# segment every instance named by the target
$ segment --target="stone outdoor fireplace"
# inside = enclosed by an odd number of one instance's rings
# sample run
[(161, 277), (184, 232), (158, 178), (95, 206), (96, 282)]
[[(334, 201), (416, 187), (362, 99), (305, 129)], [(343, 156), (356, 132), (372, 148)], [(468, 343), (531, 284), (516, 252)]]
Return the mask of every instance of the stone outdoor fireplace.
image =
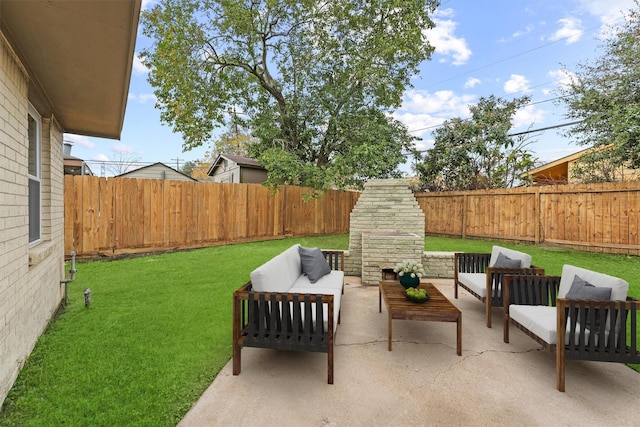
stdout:
[(362, 277), (362, 284), (377, 285), (381, 277), (381, 269), (392, 268), (404, 259), (411, 259), (422, 263), (424, 248), (425, 217), (405, 179), (389, 179), (387, 180), (371, 180), (366, 183), (364, 191), (350, 214), (350, 234), (349, 251), (345, 259), (345, 273)]

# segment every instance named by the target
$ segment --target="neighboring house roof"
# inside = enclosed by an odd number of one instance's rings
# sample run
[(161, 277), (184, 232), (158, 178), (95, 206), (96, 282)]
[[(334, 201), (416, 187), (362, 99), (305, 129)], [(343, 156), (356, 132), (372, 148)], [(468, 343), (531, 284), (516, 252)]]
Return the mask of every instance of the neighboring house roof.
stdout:
[(89, 166), (85, 163), (83, 159), (69, 155), (63, 153), (63, 166), (65, 175), (94, 175)]
[(45, 116), (53, 115), (60, 124), (65, 132), (116, 139), (120, 138), (123, 124), (131, 74), (141, 4), (141, 0), (102, 0), (80, 1), (67, 0), (45, 1), (32, 1), (2, 0), (0, 4), (0, 24), (6, 37), (30, 75), (36, 77), (29, 80), (29, 98), (38, 111)]
[(531, 175), (535, 182), (555, 182), (557, 183), (568, 182), (569, 176), (569, 164), (581, 157), (586, 152), (592, 148), (587, 148), (548, 163), (536, 168), (530, 170), (522, 174), (521, 177)]
[(224, 160), (231, 161), (237, 164), (241, 167), (251, 168), (255, 169), (266, 170), (257, 160), (250, 158), (242, 156), (225, 154), (220, 154), (213, 163), (209, 169), (207, 175), (213, 176), (216, 169), (221, 165)]
[(164, 177), (153, 175), (144, 174), (146, 172), (155, 169), (159, 171), (164, 171), (169, 172), (174, 175), (179, 174), (183, 179), (193, 181), (197, 181), (197, 180), (173, 168), (172, 168), (161, 162), (156, 162), (156, 163), (149, 165), (115, 176), (115, 178), (138, 178), (161, 179), (171, 179), (171, 177)]

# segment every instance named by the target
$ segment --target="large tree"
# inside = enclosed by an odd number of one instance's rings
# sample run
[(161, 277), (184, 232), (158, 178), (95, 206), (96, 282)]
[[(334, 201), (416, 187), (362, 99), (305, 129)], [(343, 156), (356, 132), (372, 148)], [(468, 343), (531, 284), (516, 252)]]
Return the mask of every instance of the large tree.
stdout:
[(520, 182), (520, 175), (533, 166), (536, 160), (527, 148), (531, 141), (525, 136), (509, 136), (514, 116), (519, 109), (531, 100), (526, 96), (509, 101), (493, 96), (479, 98), (478, 103), (469, 107), (471, 115), (468, 119), (456, 118), (445, 121), (443, 125), (435, 130), (434, 147), (427, 152), (423, 161), (417, 164), (416, 168), (423, 188), (433, 191), (502, 188), (512, 187)]
[(300, 184), (321, 187), (356, 185), (369, 177), (391, 177), (404, 158), (401, 151), (411, 150), (413, 139), (402, 124), (389, 116), (389, 112), (398, 107), (403, 93), (421, 62), (429, 58), (433, 48), (424, 37), (424, 30), (434, 26), (428, 15), (438, 6), (438, 0), (296, 0), (217, 0), (165, 0), (142, 15), (143, 32), (153, 40), (152, 47), (142, 53), (143, 61), (150, 69), (149, 80), (155, 90), (162, 119), (183, 135), (185, 150), (201, 145), (209, 139), (214, 127), (224, 125), (225, 112), (237, 107), (243, 112), (247, 126), (259, 140), (251, 146), (250, 155), (260, 159), (270, 171), (268, 185)]
[(603, 39), (604, 54), (588, 62), (579, 64), (568, 84), (561, 88), (562, 101), (567, 107), (566, 117), (578, 121), (566, 134), (571, 137), (579, 144), (594, 147), (584, 156), (576, 171), (577, 177), (585, 181), (607, 181), (619, 179), (619, 169), (621, 165), (635, 169), (640, 168), (640, 7), (636, 0), (636, 8), (625, 14), (625, 23), (612, 29), (612, 34)]

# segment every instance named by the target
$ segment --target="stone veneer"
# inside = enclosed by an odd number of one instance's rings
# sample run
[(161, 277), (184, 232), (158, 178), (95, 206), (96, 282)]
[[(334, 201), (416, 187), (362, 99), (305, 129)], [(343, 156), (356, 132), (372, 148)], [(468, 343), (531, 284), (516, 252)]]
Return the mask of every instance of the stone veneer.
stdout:
[(426, 273), (425, 277), (430, 278), (454, 278), (454, 252), (443, 252), (429, 251), (423, 253), (422, 262)]
[(424, 248), (425, 217), (405, 179), (388, 179), (386, 180), (371, 180), (366, 183), (364, 191), (350, 214), (350, 237), (349, 250), (345, 258), (345, 273), (351, 275), (362, 276), (362, 284), (377, 285), (381, 275), (381, 268), (391, 267), (405, 259), (421, 261)]

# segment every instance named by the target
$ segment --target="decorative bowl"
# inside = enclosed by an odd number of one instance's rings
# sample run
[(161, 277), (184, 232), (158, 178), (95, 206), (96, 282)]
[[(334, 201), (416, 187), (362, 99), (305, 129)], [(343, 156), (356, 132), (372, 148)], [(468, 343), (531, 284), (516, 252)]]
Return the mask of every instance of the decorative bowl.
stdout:
[[(427, 294), (422, 294), (420, 295), (412, 293), (410, 293), (408, 288), (405, 292), (405, 296), (407, 300), (417, 303), (423, 303), (429, 300), (429, 295)], [(409, 289), (414, 289), (415, 288), (411, 288)]]

